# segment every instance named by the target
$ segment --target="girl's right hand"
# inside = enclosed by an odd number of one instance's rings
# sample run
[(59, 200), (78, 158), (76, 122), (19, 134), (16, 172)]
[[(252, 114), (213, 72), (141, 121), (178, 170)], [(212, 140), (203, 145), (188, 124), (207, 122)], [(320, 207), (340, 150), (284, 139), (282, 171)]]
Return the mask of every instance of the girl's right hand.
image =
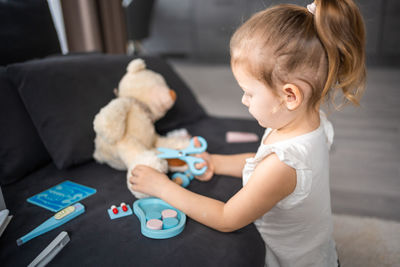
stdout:
[[(198, 163), (194, 166), (198, 169), (200, 169), (204, 167), (205, 166), (207, 166), (207, 169), (205, 173), (199, 176), (195, 176), (195, 178), (201, 181), (207, 181), (211, 180), (214, 174), (215, 167), (211, 156), (208, 152), (204, 152), (200, 154), (196, 154), (195, 156), (203, 159), (205, 161), (201, 163)], [(201, 145), (200, 142), (197, 137), (194, 137), (194, 144), (195, 146), (199, 146)]]

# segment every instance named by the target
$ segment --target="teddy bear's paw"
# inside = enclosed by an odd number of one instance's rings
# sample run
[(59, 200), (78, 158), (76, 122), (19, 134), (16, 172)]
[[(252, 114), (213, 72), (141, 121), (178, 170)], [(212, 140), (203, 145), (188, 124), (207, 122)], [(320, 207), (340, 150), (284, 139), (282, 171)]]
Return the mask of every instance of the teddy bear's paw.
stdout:
[(149, 197), (151, 197), (148, 195), (134, 190), (130, 187), (132, 186), (129, 180), (131, 176), (132, 171), (136, 165), (135, 165), (130, 168), (129, 169), (127, 173), (127, 177), (126, 182), (127, 182), (127, 186), (130, 192), (138, 199)]
[(179, 140), (177, 141), (175, 145), (176, 145), (176, 149), (183, 149), (187, 148), (190, 144), (190, 138), (179, 138)]
[(168, 169), (168, 165), (166, 160), (158, 158), (156, 152), (154, 151), (145, 151), (136, 157), (129, 168), (127, 174), (127, 184), (128, 188), (131, 192), (136, 198), (142, 198), (149, 197), (149, 195), (139, 192), (132, 190), (130, 186), (129, 179), (131, 176), (132, 170), (138, 165), (145, 165), (153, 168), (161, 172), (166, 173)]
[(157, 152), (154, 150), (149, 150), (144, 152), (143, 152), (136, 156), (132, 163), (131, 161), (130, 168), (128, 169), (132, 170), (136, 165), (145, 165), (153, 168), (165, 174), (168, 170), (168, 165), (166, 160), (162, 159), (157, 156)]
[(150, 197), (150, 195), (136, 191), (135, 191), (131, 188), (131, 184), (129, 183), (129, 179), (127, 179), (127, 186), (130, 192), (138, 199)]

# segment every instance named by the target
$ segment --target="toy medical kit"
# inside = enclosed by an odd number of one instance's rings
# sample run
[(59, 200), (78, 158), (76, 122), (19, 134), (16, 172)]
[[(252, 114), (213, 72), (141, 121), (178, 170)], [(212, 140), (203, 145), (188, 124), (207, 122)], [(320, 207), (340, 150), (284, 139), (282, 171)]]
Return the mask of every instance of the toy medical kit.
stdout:
[(57, 212), (64, 208), (73, 204), (97, 192), (95, 189), (85, 186), (67, 180), (63, 182), (42, 192), (35, 195), (27, 199), (28, 202), (39, 206), (47, 209), (54, 212)]
[(202, 175), (207, 170), (207, 165), (200, 169), (197, 169), (195, 166), (196, 164), (204, 162), (204, 160), (198, 157), (190, 156), (192, 154), (199, 154), (207, 150), (207, 144), (206, 140), (202, 137), (198, 136), (198, 139), (200, 143), (200, 147), (196, 147), (194, 144), (194, 138), (191, 139), (188, 147), (184, 149), (180, 150), (176, 150), (168, 148), (156, 148), (162, 153), (157, 156), (163, 159), (179, 159), (186, 162), (190, 171), (194, 175)]
[(109, 215), (110, 219), (115, 219), (127, 216), (133, 214), (132, 210), (129, 205), (125, 204), (126, 203), (121, 203), (119, 207), (117, 207), (114, 205), (111, 206), (111, 208), (107, 210)]
[(43, 267), (47, 265), (66, 245), (70, 240), (70, 239), (67, 232), (63, 231), (41, 252), (28, 266), (29, 267)]
[(227, 132), (226, 133), (226, 142), (229, 143), (238, 143), (255, 142), (259, 141), (259, 137), (255, 133), (247, 132), (243, 132), (229, 131)]
[(84, 213), (85, 209), (83, 205), (79, 203), (70, 206), (60, 211), (30, 232), (17, 240), (17, 245), (19, 246), (38, 236), (56, 228), (71, 220), (81, 214)]
[(11, 220), (13, 216), (11, 215), (9, 215), (9, 210), (7, 209), (3, 209), (5, 210), (0, 211), (0, 237)]
[[(141, 233), (145, 236), (150, 238), (159, 239), (164, 239), (173, 237), (181, 233), (185, 226), (186, 219), (186, 215), (182, 212), (176, 209), (167, 203), (160, 199), (156, 198), (144, 198), (139, 200), (138, 200), (133, 203), (133, 209), (140, 222), (141, 226)], [(171, 215), (173, 210), (174, 211), (176, 212), (176, 217), (166, 217), (165, 219), (161, 219), (163, 212)], [(145, 219), (152, 217), (147, 215), (151, 213), (152, 214), (157, 214), (158, 219)], [(167, 211), (165, 210), (172, 210), (172, 211)]]

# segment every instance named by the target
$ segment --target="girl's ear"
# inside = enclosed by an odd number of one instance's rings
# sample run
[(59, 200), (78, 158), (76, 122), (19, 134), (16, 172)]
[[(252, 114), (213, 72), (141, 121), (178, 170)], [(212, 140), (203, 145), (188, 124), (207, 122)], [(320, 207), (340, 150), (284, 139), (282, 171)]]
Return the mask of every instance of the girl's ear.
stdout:
[(301, 104), (303, 101), (304, 97), (302, 92), (296, 85), (292, 84), (285, 84), (282, 88), (283, 97), (283, 101), (288, 110), (295, 111)]

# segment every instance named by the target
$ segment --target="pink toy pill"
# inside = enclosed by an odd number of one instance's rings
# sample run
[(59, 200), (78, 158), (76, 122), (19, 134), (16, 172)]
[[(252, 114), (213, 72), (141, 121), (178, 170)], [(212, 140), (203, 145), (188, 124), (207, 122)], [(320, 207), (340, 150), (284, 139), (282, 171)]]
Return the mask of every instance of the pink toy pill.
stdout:
[(148, 221), (147, 222), (146, 224), (147, 228), (154, 230), (161, 230), (163, 225), (163, 222), (160, 220), (156, 219), (152, 219)]
[(162, 219), (169, 218), (176, 218), (177, 216), (177, 212), (174, 210), (170, 209), (166, 209), (164, 210), (163, 210), (161, 214), (162, 214)]

